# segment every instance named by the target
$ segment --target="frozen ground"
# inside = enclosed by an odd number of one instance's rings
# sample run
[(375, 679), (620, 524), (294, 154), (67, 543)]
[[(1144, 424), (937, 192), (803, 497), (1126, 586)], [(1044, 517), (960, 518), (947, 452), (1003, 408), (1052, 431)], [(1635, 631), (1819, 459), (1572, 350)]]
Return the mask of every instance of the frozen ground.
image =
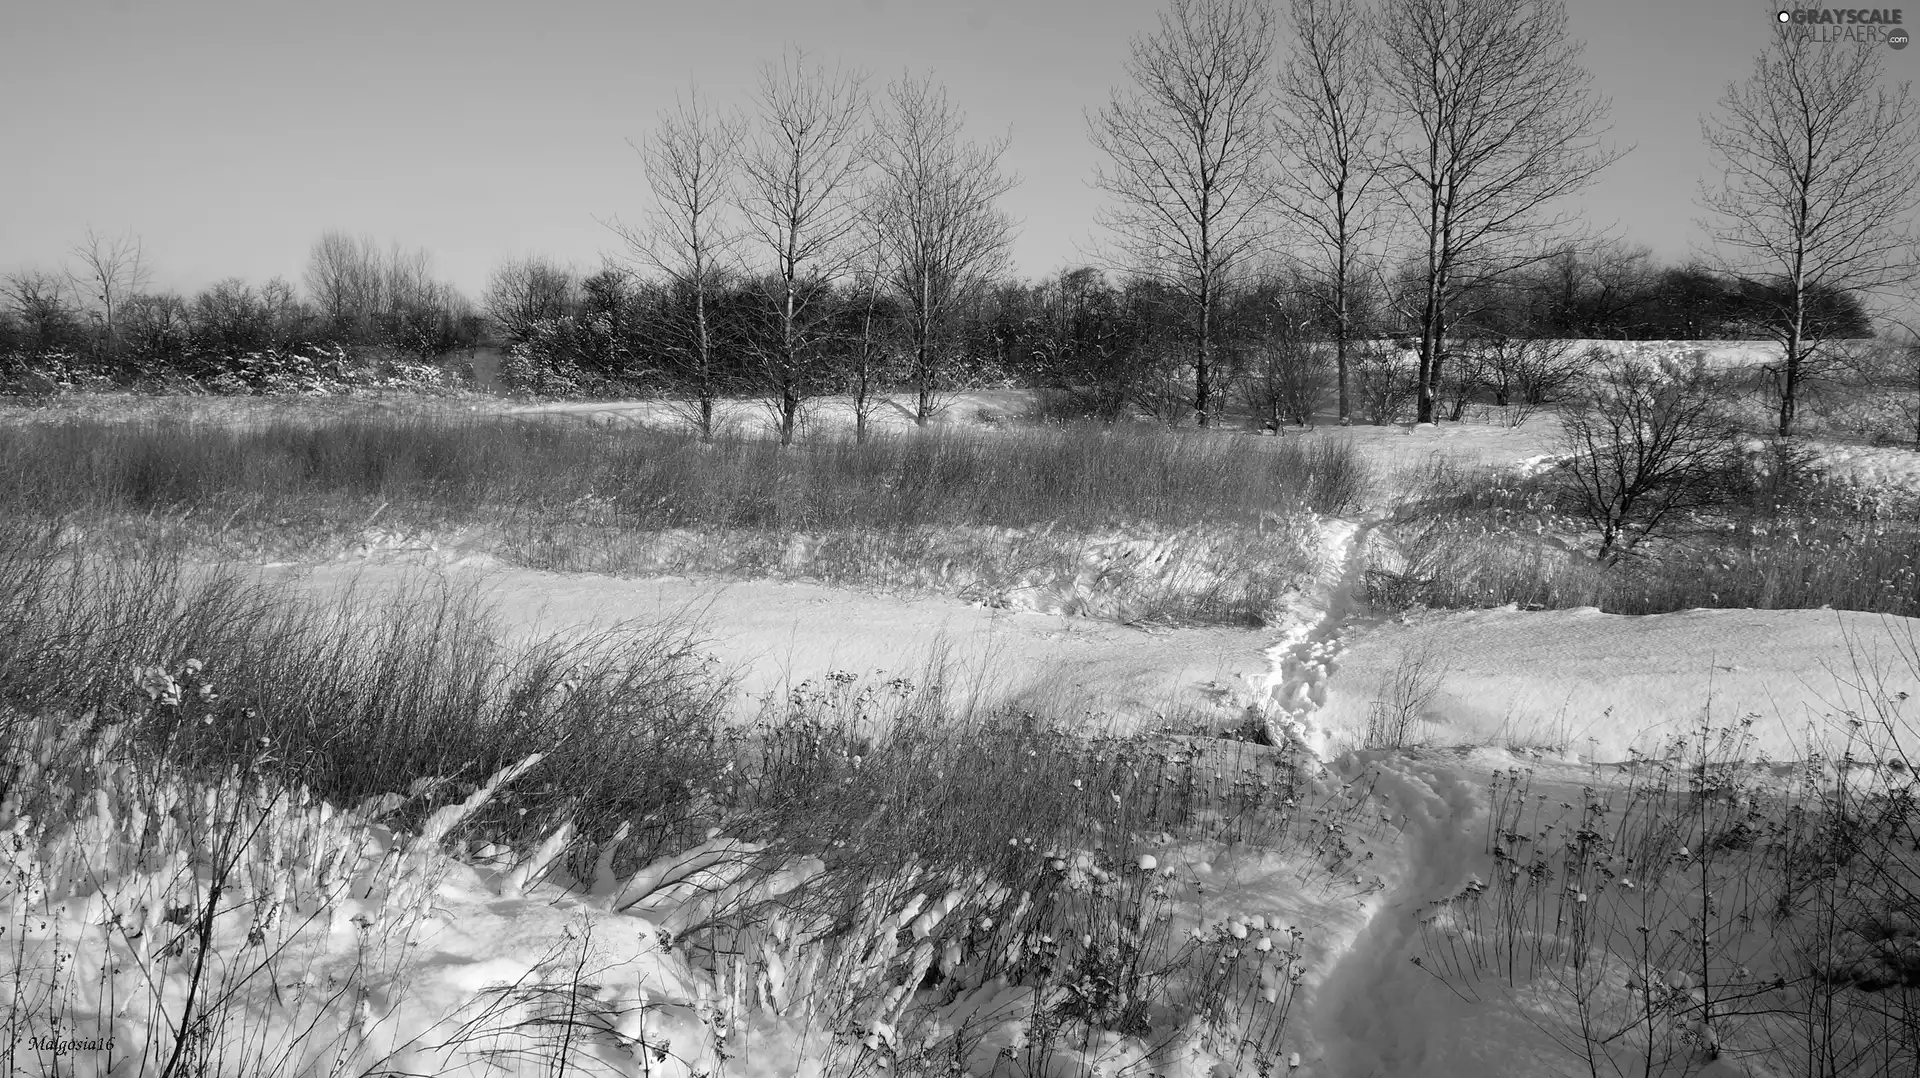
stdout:
[[(800, 583), (611, 578), (538, 573), (426, 551), (385, 551), (315, 567), (271, 569), (319, 590), (390, 587), (425, 574), (476, 579), (515, 635), (625, 618), (694, 617), (706, 628), (712, 651), (741, 674), (743, 715), (763, 696), (839, 671), (917, 676), (942, 654), (969, 694), (1084, 709), (1123, 729), (1264, 721), (1273, 739), (1297, 741), (1326, 764), (1316, 791), (1356, 822), (1337, 870), (1302, 850), (1197, 840), (1167, 845), (1159, 852), (1180, 927), (1274, 936), (1297, 929), (1300, 972), (1283, 1072), (1291, 1076), (1542, 1075), (1555, 1051), (1538, 1018), (1509, 1002), (1465, 998), (1416, 965), (1423, 919), (1470, 882), (1483, 855), (1493, 773), (1523, 764), (1559, 793), (1613, 781), (1603, 765), (1662, 752), (1702, 721), (1753, 718), (1751, 751), (1782, 763), (1845, 743), (1847, 709), (1863, 706), (1858, 669), (1888, 674), (1876, 691), (1920, 695), (1920, 675), (1899, 656), (1920, 633), (1920, 622), (1822, 611), (1692, 611), (1647, 618), (1505, 609), (1369, 622), (1354, 599), (1375, 518), (1324, 522), (1322, 570), (1273, 628), (1146, 630), (1046, 612), (997, 610), (941, 598), (903, 599)], [(658, 944), (658, 929), (685, 925), (697, 912), (671, 880), (711, 864), (698, 860), (628, 880), (556, 881), (523, 888), (508, 865), (437, 860), (376, 827), (340, 898), (296, 897), (285, 942), (307, 972), (291, 985), (265, 985), (239, 1003), (260, 1024), (338, 1012), (335, 1056), (350, 1074), (379, 1063), (397, 1073), (547, 1073), (525, 1058), (529, 986), (561, 983), (568, 970), (592, 969), (597, 991), (583, 1002), (625, 1038), (671, 1051), (591, 1048), (605, 1072), (653, 1075), (817, 1075), (839, 1049), (787, 1003), (796, 954), (765, 933), (745, 944), (759, 987), (724, 981)], [(1022, 990), (986, 982), (933, 1007), (918, 1033), (975, 1029), (962, 1065), (969, 1074), (1222, 1075), (1253, 1072), (1190, 1033), (1115, 1038), (1061, 1053), (1042, 1066), (1019, 1062), (1036, 1001)], [(1480, 463), (1519, 465), (1552, 452), (1551, 423), (1539, 420), (1516, 429), (1486, 424), (1312, 432), (1354, 438), (1388, 470), (1419, 465), (1438, 453)], [(72, 949), (105, 915), (106, 891), (73, 885), (13, 954), (65, 956), (96, 984), (115, 985), (117, 951)], [(415, 969), (406, 985), (321, 1007), (324, 985), (366, 962), (370, 926), (406, 936)], [(1829, 469), (1863, 484), (1920, 491), (1920, 453), (1835, 447), (1823, 451)], [(141, 1073), (131, 1054), (15, 1055), (16, 1073)], [(123, 1044), (141, 1044), (151, 1031), (135, 1013), (109, 1018), (98, 995), (71, 1004), (69, 1028), (110, 1026)], [(1382, 709), (1410, 699), (1413, 753), (1361, 749)], [(1022, 409), (1018, 395), (988, 392), (958, 402), (951, 421), (990, 426)], [(482, 1058), (432, 1047), (483, 1011), (502, 1054)], [(722, 1060), (716, 1015), (757, 997), (757, 1015)], [(547, 406), (603, 422), (657, 419), (639, 405)], [(801, 863), (766, 881), (708, 876), (707, 886), (792, 887), (812, 869)], [(1685, 1073), (1768, 1074), (1764, 1058), (1683, 1069)], [(935, 920), (902, 918), (920, 939), (956, 913), (927, 895)], [(248, 925), (238, 909), (222, 928), (238, 953)], [(877, 1018), (866, 1034), (893, 1048), (894, 1027)], [(146, 883), (131, 869), (113, 893), (137, 893)], [(1754, 346), (1726, 345), (1727, 361), (1751, 361)], [(949, 950), (938, 959), (961, 969), (966, 955)]]

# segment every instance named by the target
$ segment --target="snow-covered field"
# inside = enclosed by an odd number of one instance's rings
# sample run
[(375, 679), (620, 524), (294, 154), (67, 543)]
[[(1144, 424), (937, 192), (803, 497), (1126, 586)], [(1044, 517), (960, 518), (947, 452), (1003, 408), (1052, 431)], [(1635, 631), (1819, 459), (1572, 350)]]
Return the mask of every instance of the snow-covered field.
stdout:
[[(49, 836), (8, 807), (0, 992), (12, 1017), (8, 1074), (200, 1074), (170, 1051), (182, 1039), (231, 1074), (556, 1074), (704, 1075), (949, 1074), (990, 1075), (1527, 1075), (1589, 1072), (1566, 1044), (1573, 1012), (1538, 983), (1499, 990), (1435, 973), (1433, 940), (1484, 939), (1460, 928), (1496, 867), (1488, 846), (1523, 770), (1541, 802), (1632, 801), (1645, 767), (1692, 760), (1704, 741), (1731, 729), (1761, 792), (1850, 766), (1877, 792), (1906, 786), (1912, 771), (1887, 767), (1884, 749), (1911, 752), (1920, 691), (1920, 621), (1824, 611), (1698, 610), (1650, 617), (1507, 609), (1370, 619), (1357, 598), (1375, 518), (1321, 521), (1319, 573), (1268, 629), (1144, 629), (1060, 612), (870, 594), (807, 583), (551, 575), (431, 550), (381, 549), (322, 565), (264, 570), (318, 592), (397, 587), (424, 574), (477, 581), (516, 638), (616, 619), (698, 618), (711, 653), (741, 676), (740, 714), (828, 676), (923, 676), (937, 660), (965, 704), (1018, 704), (1078, 714), (1106, 733), (1205, 728), (1292, 746), (1306, 779), (1277, 829), (1254, 836), (1228, 818), (1083, 849), (1040, 850), (1076, 895), (1152, 894), (1162, 939), (1219, 989), (1203, 1014), (1160, 1007), (1130, 1023), (1048, 1025), (1091, 988), (1043, 990), (982, 975), (995, 950), (1040, 945), (994, 929), (1019, 920), (1020, 895), (908, 878), (870, 902), (861, 925), (830, 927), (767, 912), (826, 870), (810, 857), (768, 865), (726, 835), (625, 877), (543, 874), (556, 849), (446, 853), (435, 838), (459, 821), (450, 807), (414, 836), (383, 827), (377, 806), (280, 805), (258, 814), (237, 888), (211, 916), (213, 948), (169, 950), (210, 881), (150, 855), (161, 821), (134, 795), (105, 791), (83, 824)], [(1678, 1074), (1796, 1074), (1773, 1019), (1702, 1021), (1678, 1001), (1707, 997), (1666, 966), (1670, 1037), (1626, 1023), (1607, 1064)], [(1435, 457), (1518, 468), (1554, 452), (1550, 421), (1360, 428), (1303, 435), (1354, 438), (1388, 475)], [(1920, 452), (1828, 445), (1820, 466), (1863, 486), (1920, 492)], [(1649, 972), (1609, 974), (1601, 961), (1591, 1013), (1650, 1008)], [(1027, 402), (1011, 391), (970, 394), (950, 407), (949, 421), (994, 426), (1022, 413)], [(194, 986), (222, 985), (225, 1026), (188, 1032), (169, 1028)], [(718, 934), (720, 958), (675, 940), (716, 912), (745, 906), (760, 912)], [(600, 422), (656, 421), (651, 405), (541, 406)], [(871, 949), (846, 969), (823, 964), (821, 937), (860, 932)], [(1765, 347), (1734, 343), (1709, 349), (1710, 361), (1753, 363)], [(1726, 944), (1748, 970), (1778, 958), (1754, 943)], [(1621, 869), (1649, 880), (1700, 861), (1683, 847), (1670, 868)], [(851, 1000), (860, 1020), (833, 1030), (824, 1016)], [(1402, 749), (1368, 748), (1397, 716)], [(1148, 937), (1151, 918), (1114, 928), (1126, 940)]]

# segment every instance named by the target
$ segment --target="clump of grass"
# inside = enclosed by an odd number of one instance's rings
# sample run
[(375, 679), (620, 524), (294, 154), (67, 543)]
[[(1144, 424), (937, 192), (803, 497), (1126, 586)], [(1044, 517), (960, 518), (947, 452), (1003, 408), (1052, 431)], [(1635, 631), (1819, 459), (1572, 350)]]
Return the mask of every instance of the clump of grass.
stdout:
[(1414, 746), (1418, 739), (1417, 732), (1428, 709), (1443, 687), (1448, 671), (1449, 662), (1435, 635), (1427, 634), (1403, 649), (1383, 692), (1384, 699), (1372, 701), (1361, 747), (1368, 750), (1403, 749)]
[[(954, 715), (942, 707), (940, 682), (901, 678), (870, 686), (849, 675), (802, 686), (757, 730), (735, 828), (757, 827), (764, 841), (813, 851), (822, 859), (820, 876), (778, 908), (784, 946), (812, 939), (806, 964), (778, 963), (805, 988), (808, 1022), (847, 1033), (831, 1071), (850, 1074), (876, 1064), (902, 1068), (937, 1065), (947, 1053), (983, 1069), (973, 1043), (984, 1031), (1017, 1018), (1024, 1030), (1023, 1067), (1037, 1074), (1055, 1053), (1078, 1052), (1086, 1065), (1100, 1063), (1095, 1047), (1119, 1035), (1162, 1045), (1198, 1018), (1240, 1064), (1272, 1065), (1282, 1056), (1288, 1013), (1303, 969), (1299, 936), (1278, 934), (1278, 923), (1179, 925), (1171, 919), (1169, 855), (1180, 841), (1220, 842), (1294, 852), (1307, 858), (1303, 885), (1337, 886), (1353, 852), (1338, 835), (1365, 828), (1364, 799), (1315, 793), (1291, 754), (1236, 742), (1078, 737), (1029, 712)], [(958, 1016), (949, 1008), (996, 983), (1021, 989), (1017, 1003)], [(738, 928), (720, 932), (719, 955), (739, 948)]]
[(471, 792), (482, 777), (535, 752), (547, 760), (525, 783), (549, 792), (524, 813), (512, 794), (473, 821), (478, 830), (507, 842), (525, 841), (564, 814), (587, 821), (652, 814), (656, 821), (635, 853), (642, 858), (681, 840), (692, 795), (686, 784), (718, 769), (717, 730), (731, 686), (708, 663), (689, 625), (628, 623), (509, 650), (474, 588), (441, 583), (407, 589), (373, 605), (348, 592), (321, 603), (226, 573), (197, 570), (164, 553), (127, 563), (81, 550), (73, 542), (14, 526), (0, 528), (0, 704), (26, 714), (66, 713), (82, 724), (111, 727), (141, 713), (133, 732), (188, 772), (216, 771), (266, 755), (274, 773), (336, 803), (352, 804), (399, 789), (413, 792), (395, 808), (406, 821)]

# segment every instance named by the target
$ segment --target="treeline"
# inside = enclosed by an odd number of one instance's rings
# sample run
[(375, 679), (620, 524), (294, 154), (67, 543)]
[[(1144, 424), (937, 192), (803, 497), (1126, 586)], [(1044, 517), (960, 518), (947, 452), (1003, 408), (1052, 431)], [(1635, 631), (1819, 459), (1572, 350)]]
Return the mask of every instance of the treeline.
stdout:
[[(1119, 277), (1081, 266), (1035, 281), (1000, 279), (966, 296), (946, 328), (955, 346), (942, 368), (954, 384), (1006, 383), (1067, 391), (1084, 411), (1112, 418), (1131, 408), (1151, 413), (1182, 408), (1186, 304), (1177, 289), (1145, 276)], [(514, 389), (545, 394), (675, 391), (678, 340), (693, 300), (690, 291), (614, 268), (583, 274), (538, 257), (513, 260), (495, 270), (481, 302), (490, 338), (510, 353), (502, 378)], [(1458, 328), (1463, 344), (1526, 340), (1715, 340), (1751, 337), (1772, 296), (1764, 284), (1727, 277), (1699, 265), (1659, 266), (1646, 250), (1563, 251), (1502, 283), (1461, 294)], [(818, 289), (807, 298), (824, 326), (817, 360), (802, 370), (793, 389), (803, 397), (857, 393), (861, 376), (891, 390), (906, 380), (907, 314), (887, 291), (855, 281)], [(1325, 341), (1325, 304), (1309, 280), (1275, 272), (1234, 290), (1224, 304), (1220, 336), (1224, 382), (1247, 393), (1281, 340)], [(715, 361), (711, 375), (728, 396), (753, 395), (769, 388), (753, 361), (773, 313), (764, 308), (771, 282), (721, 274), (706, 298), (706, 324)], [(1356, 323), (1381, 339), (1403, 338), (1415, 330), (1415, 282), (1403, 275), (1400, 288), (1385, 286), (1358, 293)], [(1829, 338), (1870, 337), (1872, 324), (1854, 296), (1826, 296), (1817, 309), (1818, 333)]]
[[(11, 370), (101, 385), (161, 385), (182, 379), (229, 392), (296, 390), (362, 377), (444, 379), (423, 364), (456, 371), (480, 347), (504, 354), (496, 376), (502, 389), (544, 396), (685, 395), (685, 332), (693, 290), (617, 265), (583, 273), (539, 256), (511, 260), (495, 269), (477, 305), (434, 277), (425, 251), (381, 250), (372, 239), (331, 231), (314, 243), (300, 289), (280, 277), (256, 286), (231, 277), (191, 295), (141, 290), (83, 304), (84, 280), (45, 271), (9, 274), (0, 315), (0, 353)], [(1113, 276), (1082, 266), (1035, 281), (1001, 279), (970, 291), (938, 328), (950, 344), (938, 361), (944, 385), (1010, 384), (1055, 390), (1075, 412), (1109, 419), (1134, 411), (1175, 418), (1185, 406), (1187, 307), (1179, 290), (1147, 276)], [(1765, 283), (1739, 280), (1698, 265), (1660, 266), (1646, 250), (1603, 245), (1560, 253), (1498, 283), (1460, 294), (1457, 328), (1463, 341), (1723, 339), (1753, 337), (1774, 298)], [(807, 299), (819, 328), (807, 359), (782, 382), (802, 402), (826, 394), (852, 396), (868, 416), (878, 396), (909, 384), (910, 314), (890, 291), (869, 278), (813, 287)], [(1236, 289), (1223, 305), (1218, 333), (1222, 386), (1258, 411), (1271, 412), (1276, 363), (1289, 342), (1326, 341), (1328, 304), (1309, 278), (1274, 272)], [(726, 397), (754, 396), (771, 388), (759, 356), (775, 315), (766, 305), (778, 282), (722, 272), (705, 295), (711, 389)], [(1416, 333), (1418, 276), (1410, 272), (1353, 295), (1353, 324), (1384, 340)], [(1815, 332), (1826, 338), (1870, 337), (1873, 326), (1856, 298), (1838, 293), (1816, 304)]]
[(449, 381), (446, 371), (433, 365), (473, 349), (487, 339), (485, 321), (472, 304), (433, 274), (427, 252), (380, 248), (373, 240), (330, 231), (314, 245), (302, 291), (280, 276), (257, 286), (237, 277), (225, 278), (192, 295), (146, 289), (150, 270), (136, 239), (90, 237), (73, 251), (82, 268), (65, 272), (21, 271), (0, 279), (0, 386), (15, 392), (126, 386), (169, 387), (183, 384), (224, 392), (277, 392), (324, 389), (338, 384)]

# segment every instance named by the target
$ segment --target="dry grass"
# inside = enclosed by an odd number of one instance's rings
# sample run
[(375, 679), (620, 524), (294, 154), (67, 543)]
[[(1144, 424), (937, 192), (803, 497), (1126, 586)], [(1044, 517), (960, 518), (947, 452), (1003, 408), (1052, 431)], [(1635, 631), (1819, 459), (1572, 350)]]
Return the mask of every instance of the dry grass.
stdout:
[(1527, 608), (1597, 607), (1613, 614), (1654, 614), (1694, 608), (1845, 609), (1920, 616), (1920, 505), (1839, 484), (1805, 480), (1794, 485), (1738, 492), (1709, 510), (1680, 521), (1671, 538), (1646, 544), (1636, 553), (1607, 565), (1593, 556), (1591, 537), (1567, 504), (1552, 471), (1528, 478), (1448, 465), (1437, 468), (1401, 503), (1388, 530), (1406, 559), (1403, 572), (1375, 580), (1374, 600), (1389, 607), (1418, 603), (1437, 608), (1483, 608), (1514, 604)]
[[(972, 432), (930, 431), (888, 435), (860, 445), (836, 435), (786, 449), (766, 440), (731, 436), (706, 445), (681, 434), (643, 429), (602, 430), (551, 419), (343, 413), (324, 418), (283, 417), (245, 426), (171, 419), (108, 421), (74, 419), (0, 429), (0, 516), (57, 522), (123, 554), (167, 546), (217, 556), (303, 558), (330, 555), (382, 534), (452, 539), (531, 567), (617, 573), (694, 572), (811, 577), (837, 583), (944, 590), (994, 601), (1035, 586), (1099, 593), (1128, 619), (1254, 623), (1308, 565), (1309, 514), (1344, 512), (1365, 495), (1367, 476), (1350, 444), (1130, 431), (1093, 425)], [(1131, 565), (1086, 562), (1121, 537), (1162, 542), (1192, 569), (1173, 582)]]

